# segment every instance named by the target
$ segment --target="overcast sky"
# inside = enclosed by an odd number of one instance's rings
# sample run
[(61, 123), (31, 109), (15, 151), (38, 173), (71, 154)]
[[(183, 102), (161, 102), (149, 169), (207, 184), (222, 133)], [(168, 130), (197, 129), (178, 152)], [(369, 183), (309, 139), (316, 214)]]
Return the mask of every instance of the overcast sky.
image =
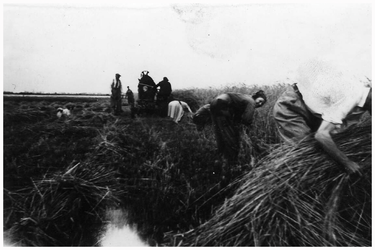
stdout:
[(90, 93), (109, 93), (112, 80), (116, 73), (120, 73), (123, 86), (130, 86), (135, 92), (141, 70), (148, 70), (155, 82), (160, 82), (165, 75), (169, 78), (173, 89), (217, 87), (240, 83), (251, 84), (271, 84), (281, 81), (294, 71), (302, 61), (318, 56), (335, 60), (339, 64), (345, 64), (358, 73), (363, 74), (371, 78), (372, 8), (370, 3), (353, 4), (325, 3), (312, 4), (307, 2), (291, 4), (266, 4), (244, 3), (232, 4), (203, 2), (199, 4), (169, 4), (156, 1), (152, 4), (126, 2), (121, 4), (114, 2), (68, 2), (64, 4), (54, 1), (48, 4), (29, 1), (3, 4), (3, 90), (16, 92), (25, 91), (41, 92)]

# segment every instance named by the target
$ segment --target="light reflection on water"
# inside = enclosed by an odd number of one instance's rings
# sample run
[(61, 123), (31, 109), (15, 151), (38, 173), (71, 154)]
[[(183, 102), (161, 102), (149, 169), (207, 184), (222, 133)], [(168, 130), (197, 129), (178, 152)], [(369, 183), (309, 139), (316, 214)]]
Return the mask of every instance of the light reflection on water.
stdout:
[[(141, 240), (137, 233), (127, 222), (127, 215), (126, 211), (119, 209), (110, 209), (106, 211), (106, 219), (107, 223), (100, 234), (97, 241), (99, 246), (104, 247), (150, 247), (147, 243)], [(3, 232), (3, 247), (22, 247), (19, 245), (15, 242), (14, 243), (11, 236), (12, 234), (8, 231)]]
[(135, 247), (144, 247), (149, 246), (141, 240), (136, 231), (127, 224), (126, 213), (125, 211), (118, 209), (112, 209), (107, 211), (108, 224), (106, 225), (105, 229), (100, 238), (100, 246), (105, 247), (116, 247), (120, 246)]

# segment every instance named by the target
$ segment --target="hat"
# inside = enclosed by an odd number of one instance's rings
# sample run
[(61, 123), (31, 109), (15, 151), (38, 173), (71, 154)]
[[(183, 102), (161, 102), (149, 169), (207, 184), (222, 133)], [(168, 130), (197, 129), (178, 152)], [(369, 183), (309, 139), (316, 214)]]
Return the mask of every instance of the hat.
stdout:
[(116, 72), (116, 76), (122, 77), (121, 76), (121, 75), (117, 73)]

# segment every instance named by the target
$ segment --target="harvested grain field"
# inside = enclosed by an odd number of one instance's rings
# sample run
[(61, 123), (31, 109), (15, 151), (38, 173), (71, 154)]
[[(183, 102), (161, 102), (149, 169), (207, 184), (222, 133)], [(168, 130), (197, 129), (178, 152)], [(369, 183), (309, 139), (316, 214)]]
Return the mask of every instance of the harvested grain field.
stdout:
[[(122, 115), (114, 116), (109, 108), (109, 99), (92, 100), (34, 99), (4, 100), (4, 230), (8, 245), (25, 246), (101, 246), (100, 240), (113, 221), (108, 211), (124, 211), (126, 223), (146, 245), (155, 246), (371, 246), (371, 117), (366, 116), (359, 126), (336, 135), (335, 139), (341, 149), (362, 166), (362, 176), (348, 176), (314, 143), (309, 139), (296, 148), (281, 145), (271, 115), (272, 105), (285, 86), (266, 87), (269, 102), (255, 114), (255, 122), (250, 133), (243, 136), (238, 164), (229, 169), (225, 180), (214, 171), (217, 157), (215, 136), (211, 126), (207, 126), (203, 132), (198, 132), (189, 119), (176, 124), (169, 119), (151, 115), (131, 119), (129, 107), (124, 106)], [(214, 90), (197, 90), (181, 91), (176, 94), (197, 106), (203, 105), (218, 93), (227, 92), (229, 88)], [(74, 106), (69, 117), (56, 118), (56, 107)], [(258, 87), (246, 88), (241, 85), (229, 90), (250, 93)]]

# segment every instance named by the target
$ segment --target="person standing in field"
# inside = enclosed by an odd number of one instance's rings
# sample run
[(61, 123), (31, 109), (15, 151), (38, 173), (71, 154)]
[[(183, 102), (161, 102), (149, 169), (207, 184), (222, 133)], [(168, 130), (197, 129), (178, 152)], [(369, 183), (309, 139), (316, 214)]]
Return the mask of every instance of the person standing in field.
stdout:
[(296, 145), (307, 136), (315, 133), (314, 137), (320, 146), (334, 159), (345, 168), (348, 173), (359, 173), (360, 168), (358, 164), (350, 160), (343, 152), (339, 150), (332, 138), (331, 135), (340, 131), (351, 125), (356, 124), (364, 113), (368, 110), (371, 115), (372, 91), (372, 87), (371, 80), (348, 74), (326, 61), (314, 59), (307, 62), (299, 67), (295, 81), (292, 85), (288, 86), (286, 90), (278, 99), (275, 104), (273, 111), (273, 115), (276, 122), (278, 131), (282, 139), (289, 144)]
[(127, 88), (126, 96), (128, 100), (128, 105), (129, 103), (130, 107), (133, 107), (134, 106), (135, 98), (134, 100), (134, 95), (132, 91), (129, 87), (128, 85)]
[[(252, 125), (255, 109), (263, 106), (266, 102), (267, 98), (263, 90), (260, 90), (252, 95), (237, 93), (228, 93), (222, 94), (213, 99), (210, 104), (202, 107), (193, 115), (193, 121), (197, 126), (198, 129), (202, 129), (206, 122), (212, 121), (214, 128), (217, 143), (218, 151), (222, 158), (224, 165), (234, 163), (238, 160), (238, 156), (240, 148), (240, 128), (241, 124), (245, 125), (249, 127)], [(211, 116), (211, 120), (207, 117), (209, 113)]]
[(167, 77), (164, 77), (162, 81), (158, 83), (155, 87), (157, 91), (156, 100), (156, 104), (158, 108), (159, 115), (162, 116), (162, 117), (167, 116), (168, 110), (168, 105), (170, 100), (172, 89), (171, 85)]
[(121, 113), (122, 111), (122, 86), (121, 81), (120, 79), (121, 75), (117, 73), (115, 76), (116, 82), (113, 80), (111, 87), (111, 106), (114, 111), (115, 115), (117, 115)]
[(115, 92), (116, 92), (114, 87), (115, 85), (115, 80), (113, 79), (111, 86), (111, 91), (110, 102), (110, 106), (113, 111), (115, 110)]
[(162, 101), (164, 101), (168, 99), (172, 91), (172, 88), (170, 83), (167, 77), (164, 77), (163, 80), (156, 85), (156, 89), (160, 88), (159, 89), (157, 95), (157, 100)]

